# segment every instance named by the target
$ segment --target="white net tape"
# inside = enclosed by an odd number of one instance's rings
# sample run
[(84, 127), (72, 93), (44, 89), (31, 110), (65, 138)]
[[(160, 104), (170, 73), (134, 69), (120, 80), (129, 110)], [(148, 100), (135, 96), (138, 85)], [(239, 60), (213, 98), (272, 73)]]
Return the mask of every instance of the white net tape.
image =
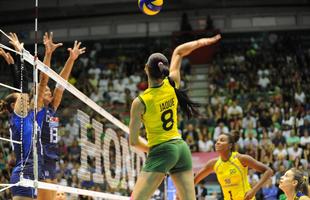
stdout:
[(7, 138), (0, 137), (0, 140), (2, 140), (13, 143), (20, 144), (22, 143), (19, 141), (12, 140), (10, 139), (5, 139)]
[(0, 192), (2, 192), (14, 186), (16, 186), (20, 183), (15, 183), (17, 184), (0, 184), (0, 187), (5, 187), (1, 189), (0, 188)]
[(21, 92), (21, 90), (17, 88), (12, 87), (2, 83), (0, 83), (0, 87), (1, 86), (14, 90), (18, 92)]
[(37, 185), (39, 189), (43, 189), (56, 191), (59, 192), (63, 192), (80, 195), (95, 197), (103, 198), (109, 200), (128, 200), (131, 198), (107, 193), (93, 191), (82, 189), (54, 184), (49, 183), (41, 182), (40, 181), (36, 182), (32, 180), (26, 179), (22, 179), (21, 181), (15, 184), (0, 184), (0, 187), (5, 187), (1, 189), (0, 188), (0, 192), (15, 186), (32, 187), (36, 184)]
[[(38, 188), (43, 189), (52, 190), (56, 191), (69, 193), (74, 194), (83, 195), (87, 196), (98, 197), (111, 200), (128, 200), (129, 198), (130, 197), (125, 197), (123, 196), (106, 193), (99, 192), (82, 189), (81, 189), (54, 184), (42, 182), (39, 181), (37, 184), (38, 184)], [(25, 179), (23, 179), (20, 183), (21, 186), (27, 187), (31, 187), (35, 184), (33, 180)]]
[[(68, 82), (65, 80), (54, 71), (50, 68), (45, 65), (45, 64), (38, 60), (37, 62), (37, 66), (40, 71), (45, 73), (46, 74), (52, 79), (63, 87), (72, 94), (74, 95), (83, 102), (89, 106), (94, 110), (100, 114), (112, 123), (114, 124), (124, 131), (124, 132), (129, 133), (129, 131), (128, 127), (104, 109), (97, 104), (87, 96), (80, 91)], [(23, 55), (25, 60), (32, 65), (34, 64), (34, 58), (30, 53), (29, 51), (25, 50), (23, 51)], [(0, 47), (18, 54), (21, 55), (21, 53), (14, 50), (0, 43)]]

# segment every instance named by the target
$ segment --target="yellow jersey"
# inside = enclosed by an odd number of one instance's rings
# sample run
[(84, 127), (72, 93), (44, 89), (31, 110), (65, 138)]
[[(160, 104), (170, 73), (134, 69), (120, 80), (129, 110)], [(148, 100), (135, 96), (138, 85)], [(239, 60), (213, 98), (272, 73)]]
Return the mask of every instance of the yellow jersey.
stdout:
[(228, 161), (223, 161), (219, 156), (219, 158), (214, 166), (214, 171), (216, 174), (224, 195), (224, 200), (244, 200), (245, 195), (251, 188), (248, 179), (248, 167), (244, 167), (241, 163), (237, 157), (238, 153), (239, 152), (232, 152), (232, 153)]
[(143, 94), (139, 95), (139, 100), (143, 103), (145, 107), (145, 111), (142, 117), (142, 121), (144, 124), (149, 147), (174, 139), (181, 138), (180, 134), (177, 127), (177, 112), (178, 100), (174, 89), (169, 82), (168, 78), (165, 78), (160, 86), (148, 88)]

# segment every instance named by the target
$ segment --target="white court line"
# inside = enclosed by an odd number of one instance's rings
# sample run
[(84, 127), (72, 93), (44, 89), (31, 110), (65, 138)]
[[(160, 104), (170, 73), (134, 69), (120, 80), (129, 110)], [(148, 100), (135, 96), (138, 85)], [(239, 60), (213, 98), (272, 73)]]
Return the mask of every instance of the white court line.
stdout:
[(17, 141), (13, 140), (0, 137), (0, 140), (2, 140), (14, 143), (19, 144), (21, 144), (21, 141)]

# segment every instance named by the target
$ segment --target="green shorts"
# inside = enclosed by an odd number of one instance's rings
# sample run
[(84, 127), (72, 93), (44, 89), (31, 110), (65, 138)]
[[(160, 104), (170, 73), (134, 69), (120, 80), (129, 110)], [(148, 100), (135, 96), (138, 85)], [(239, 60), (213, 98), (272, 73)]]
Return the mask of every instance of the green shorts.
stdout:
[(149, 153), (142, 171), (149, 172), (156, 172), (169, 173), (171, 174), (184, 171), (191, 170), (192, 168), (192, 158), (190, 150), (188, 146), (184, 140), (180, 139), (174, 139), (155, 146), (151, 147)]

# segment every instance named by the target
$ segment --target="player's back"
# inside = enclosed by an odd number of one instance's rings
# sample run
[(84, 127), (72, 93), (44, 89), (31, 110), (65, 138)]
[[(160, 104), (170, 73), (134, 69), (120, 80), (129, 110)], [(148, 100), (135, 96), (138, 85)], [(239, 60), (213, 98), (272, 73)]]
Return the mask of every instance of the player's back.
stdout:
[(177, 112), (178, 100), (174, 89), (169, 82), (168, 78), (165, 78), (160, 86), (147, 89), (143, 94), (139, 96), (140, 99), (145, 106), (145, 112), (142, 117), (142, 120), (145, 126), (147, 134), (148, 144), (149, 146), (153, 146), (170, 140), (172, 139), (181, 138), (180, 134), (178, 133), (177, 122)]

